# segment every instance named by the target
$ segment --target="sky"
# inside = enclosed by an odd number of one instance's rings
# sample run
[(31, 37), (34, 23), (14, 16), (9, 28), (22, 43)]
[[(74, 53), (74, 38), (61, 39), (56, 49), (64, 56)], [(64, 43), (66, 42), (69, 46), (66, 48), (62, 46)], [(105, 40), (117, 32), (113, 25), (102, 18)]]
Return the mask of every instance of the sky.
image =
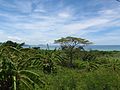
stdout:
[(83, 38), (87, 39), (97, 45), (120, 45), (120, 3), (115, 0), (0, 0), (0, 42), (4, 42), (8, 40), (11, 40), (17, 42), (24, 42), (27, 44), (37, 45), (39, 44), (54, 43), (54, 40), (58, 39), (62, 37), (71, 36)]

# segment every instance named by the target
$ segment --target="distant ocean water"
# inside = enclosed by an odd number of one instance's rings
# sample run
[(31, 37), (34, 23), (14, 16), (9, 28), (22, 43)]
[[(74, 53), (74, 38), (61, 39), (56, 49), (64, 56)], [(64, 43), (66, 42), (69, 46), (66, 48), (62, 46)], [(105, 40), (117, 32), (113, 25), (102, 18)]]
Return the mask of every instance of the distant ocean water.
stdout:
[[(120, 51), (120, 45), (88, 45), (90, 46), (86, 46), (85, 49), (88, 50), (94, 50), (107, 51)], [(47, 45), (25, 45), (24, 48), (35, 47), (40, 47), (42, 49), (47, 49), (48, 48)], [(49, 49), (54, 50), (52, 49), (58, 48), (61, 46), (55, 45), (49, 45)]]
[(107, 51), (120, 51), (120, 45), (89, 45), (91, 46), (87, 46), (86, 49), (89, 50), (94, 50)]

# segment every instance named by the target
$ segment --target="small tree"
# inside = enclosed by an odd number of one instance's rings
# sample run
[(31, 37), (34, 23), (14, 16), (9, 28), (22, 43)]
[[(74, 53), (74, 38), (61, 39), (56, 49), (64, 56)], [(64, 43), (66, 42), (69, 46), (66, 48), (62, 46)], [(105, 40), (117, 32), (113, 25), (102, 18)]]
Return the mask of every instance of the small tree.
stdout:
[(64, 50), (69, 60), (69, 67), (73, 67), (73, 59), (74, 51), (75, 49), (84, 50), (84, 46), (89, 45), (87, 44), (91, 44), (93, 43), (85, 39), (75, 37), (71, 37), (69, 36), (67, 37), (56, 40), (55, 39), (55, 43), (57, 43), (61, 45), (61, 50), (62, 48), (63, 52)]
[(14, 47), (20, 49), (18, 48), (23, 48), (21, 47), (25, 45), (25, 43), (19, 43), (21, 44), (11, 41), (6, 41), (8, 42), (5, 42), (1, 45), (4, 46), (9, 46)]

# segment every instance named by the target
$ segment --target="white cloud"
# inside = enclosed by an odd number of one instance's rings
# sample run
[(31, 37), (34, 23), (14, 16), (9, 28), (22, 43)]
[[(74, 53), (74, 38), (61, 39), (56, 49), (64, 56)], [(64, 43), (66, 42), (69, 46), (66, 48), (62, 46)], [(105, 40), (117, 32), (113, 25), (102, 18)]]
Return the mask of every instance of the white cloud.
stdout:
[[(108, 9), (104, 9), (100, 11), (96, 12), (91, 12), (97, 14), (96, 16), (92, 17), (89, 16), (93, 15), (88, 13), (88, 17), (84, 16), (84, 14), (77, 16), (76, 17), (75, 10), (77, 8), (71, 8), (69, 7), (63, 8), (60, 10), (53, 12), (48, 12), (44, 7), (37, 4), (34, 4), (39, 1), (37, 1), (34, 3), (29, 1), (29, 0), (24, 1), (24, 0), (20, 1), (16, 1), (18, 0), (15, 1), (13, 6), (10, 6), (10, 4), (9, 2), (9, 7), (13, 7), (12, 8), (16, 11), (24, 13), (29, 13), (28, 15), (20, 14), (19, 15), (10, 13), (0, 13), (0, 16), (4, 17), (6, 19), (6, 23), (0, 22), (1, 26), (1, 28), (3, 27), (7, 28), (6, 31), (6, 32), (1, 32), (0, 34), (0, 38), (2, 38), (2, 40), (9, 39), (11, 39), (17, 41), (21, 41), (29, 43), (34, 43), (36, 44), (48, 42), (53, 42), (54, 39), (66, 36), (73, 35), (81, 36), (82, 35), (86, 35), (90, 36), (89, 33), (92, 32), (98, 32), (104, 30), (102, 31), (106, 30), (103, 28), (116, 27), (116, 26), (119, 27), (120, 25), (120, 9), (118, 8)], [(104, 40), (103, 38), (99, 39), (95, 39), (93, 38), (95, 37), (89, 38), (97, 43), (101, 42), (100, 43), (104, 42)], [(14, 33), (14, 35), (10, 34), (7, 31), (9, 29), (14, 29), (14, 30), (19, 33)], [(36, 6), (33, 11), (33, 4), (40, 6), (38, 7)], [(115, 39), (117, 40), (118, 35), (114, 36), (113, 35), (115, 41)], [(81, 17), (87, 17), (83, 19), (78, 19)], [(25, 33), (21, 31), (25, 31), (27, 33), (23, 34)], [(112, 38), (110, 35), (107, 37)], [(17, 30), (22, 30), (20, 31), (18, 32)], [(8, 7), (7, 6), (3, 5), (6, 7)], [(23, 1), (25, 2), (23, 3), (22, 1)], [(83, 12), (86, 13), (88, 12)], [(114, 31), (113, 33), (115, 33)]]
[(35, 9), (34, 12), (39, 13), (46, 13), (46, 10), (42, 9)]
[(65, 12), (62, 12), (58, 14), (59, 17), (64, 18), (69, 18), (71, 15), (70, 14)]
[(17, 42), (22, 42), (22, 39), (16, 36), (8, 36), (8, 40), (11, 40)]
[(105, 45), (120, 45), (120, 44), (119, 40), (120, 36), (109, 36), (105, 35), (101, 37), (99, 37), (92, 39), (94, 43), (95, 41), (95, 44), (102, 45), (100, 44)]
[(14, 4), (12, 4), (4, 0), (0, 0), (0, 6), (2, 6), (6, 8), (10, 8), (15, 9), (16, 7), (16, 5)]
[(0, 31), (0, 38), (1, 38), (0, 42), (4, 42), (8, 40), (11, 40), (17, 42), (22, 42), (22, 41), (19, 37), (15, 36), (10, 36), (10, 34), (3, 32), (5, 31)]
[[(72, 22), (68, 24), (64, 25), (62, 25), (64, 26), (60, 28), (62, 28), (61, 33), (62, 31), (64, 32), (74, 34), (78, 32), (79, 31), (87, 33), (90, 32), (96, 32), (101, 30), (106, 27), (110, 27), (114, 26), (112, 27), (116, 26), (120, 26), (120, 20), (119, 22), (120, 17), (119, 15), (120, 13), (118, 9), (113, 9), (111, 10), (103, 10), (98, 12), (99, 14), (100, 15), (93, 18), (87, 19), (81, 20), (83, 21)], [(115, 11), (117, 10), (117, 12)]]
[(2, 42), (6, 40), (7, 40), (7, 35), (2, 31), (0, 31), (0, 38)]
[(32, 2), (31, 2), (28, 0), (27, 0), (23, 2), (23, 0), (17, 1), (18, 0), (15, 1), (16, 7), (20, 12), (25, 13), (31, 13), (32, 9)]
[(96, 27), (96, 26), (105, 24), (109, 22), (109, 20), (107, 19), (103, 19), (95, 18), (97, 19), (92, 19), (80, 22), (72, 23), (73, 24), (64, 25), (62, 29), (66, 31), (67, 32), (72, 32), (76, 33), (78, 31), (90, 28), (91, 27)]

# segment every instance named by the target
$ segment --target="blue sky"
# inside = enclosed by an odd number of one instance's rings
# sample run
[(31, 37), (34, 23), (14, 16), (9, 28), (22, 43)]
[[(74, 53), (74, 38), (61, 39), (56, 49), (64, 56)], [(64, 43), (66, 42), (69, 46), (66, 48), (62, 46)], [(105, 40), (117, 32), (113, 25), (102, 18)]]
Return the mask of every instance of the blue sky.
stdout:
[(107, 45), (109, 44), (120, 45), (120, 3), (115, 0), (0, 0), (0, 41), (3, 42), (7, 40), (11, 40), (19, 42), (25, 42), (28, 44), (41, 44), (52, 43), (57, 39), (63, 37), (70, 36), (74, 36), (88, 39), (96, 44), (103, 45), (101, 44)]

